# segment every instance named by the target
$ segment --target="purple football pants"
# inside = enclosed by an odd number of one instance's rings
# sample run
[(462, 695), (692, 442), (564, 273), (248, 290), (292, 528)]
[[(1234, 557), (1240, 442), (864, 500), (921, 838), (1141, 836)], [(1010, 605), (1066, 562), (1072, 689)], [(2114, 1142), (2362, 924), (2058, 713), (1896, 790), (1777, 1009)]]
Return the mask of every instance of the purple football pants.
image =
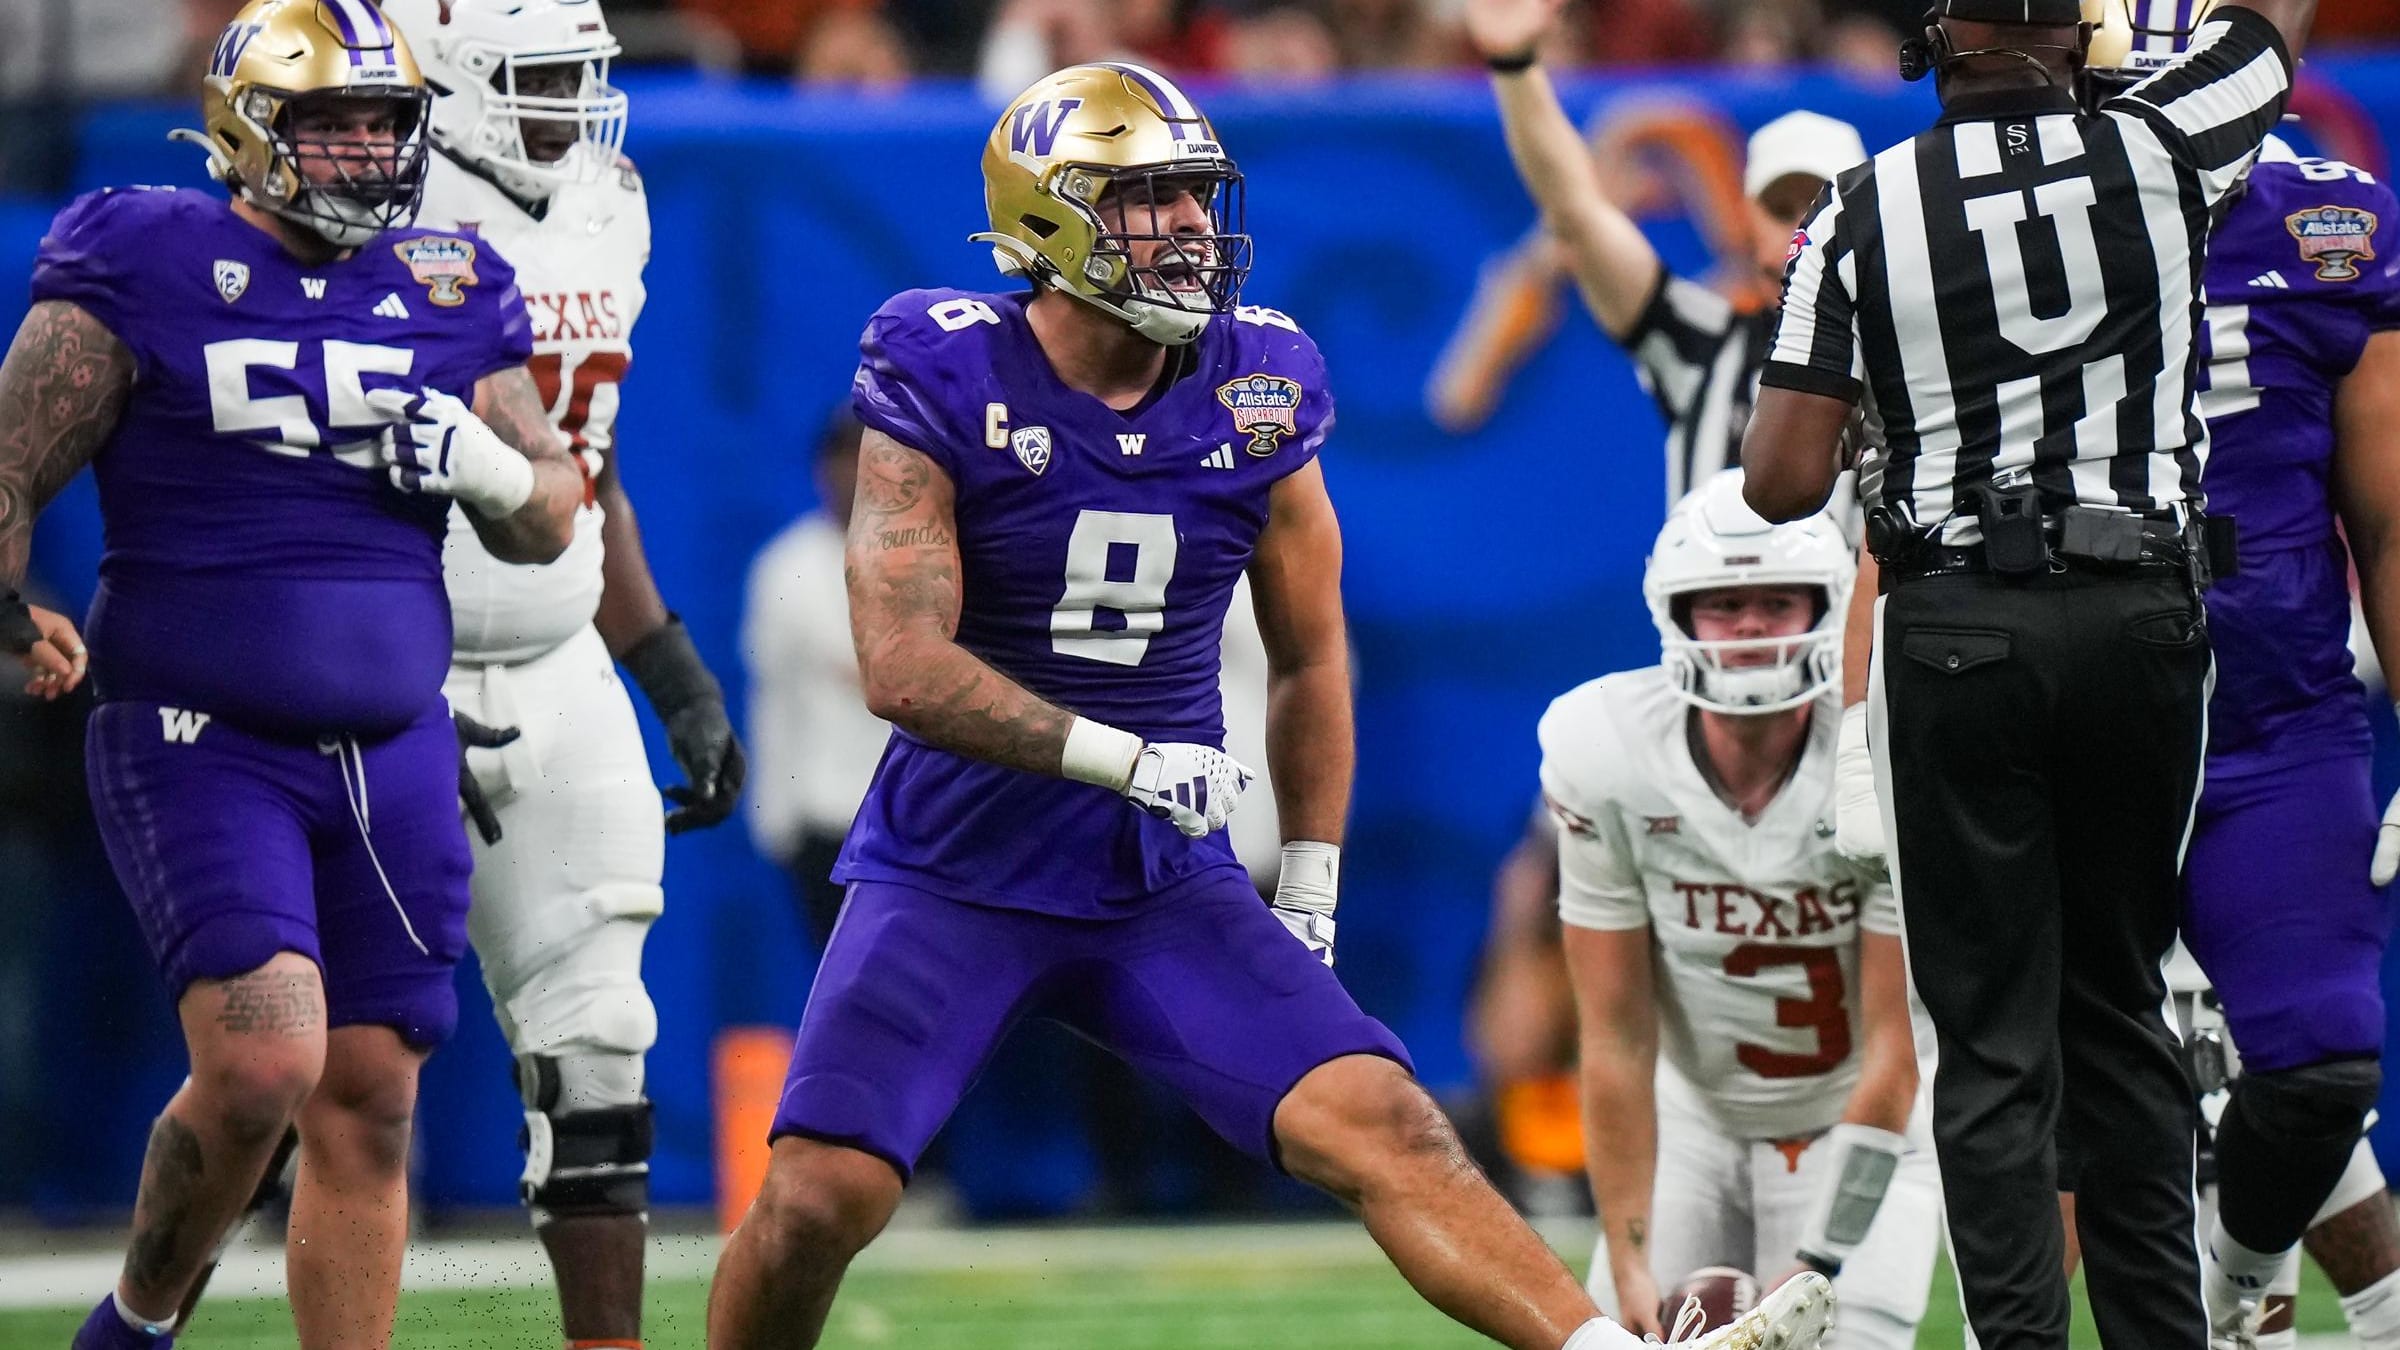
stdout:
[(1117, 919), (1072, 918), (964, 903), (900, 884), (864, 881), (853, 884), (811, 991), (772, 1135), (800, 1134), (860, 1149), (890, 1162), (905, 1177), (1011, 1027), (1024, 1016), (1052, 1017), (1174, 1088), (1224, 1139), (1273, 1164), (1272, 1116), (1284, 1096), (1313, 1068), (1348, 1054), (1373, 1054), (1411, 1065), (1393, 1033), (1358, 1009), (1337, 978), (1282, 927), (1241, 872), (1227, 868), (1214, 879)]
[(2379, 821), (2366, 756), (2341, 756), (2261, 769), (2211, 758), (2185, 866), (2184, 940), (2215, 986), (2245, 1070), (2286, 1069), (2337, 1058), (2380, 1054), (2386, 1028), (2380, 970), (2393, 923), (2388, 897), (2367, 879)]
[(457, 745), (446, 707), (437, 698), (412, 727), (377, 742), (335, 736), (311, 742), (265, 738), (185, 710), (134, 700), (102, 702), (93, 712), (85, 743), (91, 794), (106, 850), (173, 1001), (195, 981), (228, 978), (257, 968), (280, 951), (298, 952), (320, 965), (331, 1025), (386, 1025), (417, 1047), (437, 1046), (453, 1032), (458, 1015), (451, 972), (464, 951), (470, 860), (457, 801)]

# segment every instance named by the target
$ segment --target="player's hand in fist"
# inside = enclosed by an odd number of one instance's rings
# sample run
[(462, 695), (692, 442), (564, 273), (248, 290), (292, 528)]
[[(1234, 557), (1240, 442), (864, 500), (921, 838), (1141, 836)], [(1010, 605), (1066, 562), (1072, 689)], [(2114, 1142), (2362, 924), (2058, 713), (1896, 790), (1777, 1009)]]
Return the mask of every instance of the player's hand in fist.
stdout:
[(1881, 861), (1888, 853), (1868, 737), (1867, 707), (1862, 703), (1845, 708), (1840, 724), (1834, 771), (1834, 818), (1836, 851), (1859, 863)]
[(1285, 842), (1272, 908), (1276, 916), (1293, 935), (1328, 967), (1334, 965), (1335, 911), (1338, 897), (1339, 849), (1335, 844), (1311, 841)]
[(1555, 22), (1564, 0), (1470, 0), (1464, 17), (1466, 32), (1479, 55), (1487, 61), (1517, 59), (1531, 54)]
[(1197, 743), (1145, 743), (1137, 756), (1124, 795), (1147, 812), (1170, 822), (1187, 837), (1200, 838), (1224, 827), (1243, 792), (1256, 776), (1251, 770), (1220, 749)]
[(513, 515), (530, 497), (536, 484), (532, 462), (500, 438), (466, 403), (449, 394), (427, 388), (413, 394), (400, 390), (374, 390), (365, 395), (369, 406), (396, 425), (379, 449), (391, 482), (399, 491), (449, 496), (492, 520)]
[(670, 835), (716, 826), (731, 817), (746, 776), (746, 759), (730, 721), (721, 685), (705, 665), (680, 618), (673, 614), (623, 655), (623, 663), (652, 705), (667, 730), (671, 752), (688, 782), (661, 790), (674, 809), (667, 813), (665, 827)]
[(24, 603), (14, 590), (0, 586), (0, 650), (17, 657), (28, 675), (22, 691), (50, 702), (78, 687), (88, 668), (88, 650), (71, 620), (58, 613)]

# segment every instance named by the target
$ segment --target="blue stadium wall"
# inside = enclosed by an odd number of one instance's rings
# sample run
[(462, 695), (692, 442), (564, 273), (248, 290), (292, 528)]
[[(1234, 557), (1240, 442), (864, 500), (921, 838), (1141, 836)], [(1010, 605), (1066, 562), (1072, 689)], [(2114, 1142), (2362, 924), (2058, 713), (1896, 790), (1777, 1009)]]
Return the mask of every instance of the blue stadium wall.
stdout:
[[(1463, 439), (1440, 432), (1423, 412), (1426, 375), (1463, 314), (1480, 265), (1531, 221), (1480, 80), (1369, 82), (1286, 95), (1226, 90), (1205, 99), (1249, 177), (1258, 262), (1247, 298), (1294, 314), (1325, 350), (1340, 408), (1326, 469), (1349, 536), (1345, 585), (1358, 650), (1360, 767), (1345, 889), (1342, 974), (1361, 1002), (1407, 1040), (1427, 1081), (1452, 1090), (1471, 1079), (1459, 1029), (1495, 864), (1518, 833), (1533, 798), (1533, 723), (1549, 696), (1593, 675), (1654, 660), (1658, 648), (1638, 594), (1640, 563), (1663, 510), (1659, 420), (1622, 359), (1578, 311), (1519, 375), (1493, 422)], [(977, 158), (994, 109), (956, 88), (844, 99), (743, 86), (640, 84), (629, 147), (647, 178), (658, 240), (621, 423), (622, 464), (661, 584), (742, 706), (736, 636), (744, 571), (758, 546), (813, 500), (807, 456), (825, 412), (845, 395), (862, 321), (893, 291), (921, 285), (995, 286), (987, 252), (964, 237), (983, 225)], [(106, 873), (68, 872), (0, 927), (0, 1066), (13, 1083), (0, 1201), (60, 1221), (97, 1218), (129, 1200), (148, 1119), (184, 1072), (170, 1014)], [(649, 1069), (658, 1115), (657, 1199), (704, 1203), (712, 1194), (709, 1040), (728, 1024), (797, 1023), (813, 962), (781, 876), (736, 826), (669, 845), (666, 914), (649, 942), (647, 968), (662, 1032)], [(435, 1205), (506, 1205), (515, 1193), (517, 1103), (473, 966), (461, 971), (462, 1033), (428, 1067), (419, 1148), (424, 1196)], [(1575, 109), (1642, 94), (1705, 99), (1745, 129), (1797, 104), (1851, 118), (1880, 147), (1930, 120), (1930, 94), (1824, 77), (1709, 76), (1574, 86)], [(82, 183), (200, 183), (195, 155), (162, 139), (181, 109), (126, 106), (86, 119)], [(993, 1128), (955, 1140), (959, 1166), (1013, 1183), (1025, 1208), (1072, 1204), (1090, 1169), (1021, 1129)], [(55, 506), (38, 539), (36, 573), (77, 603), (88, 596), (99, 544), (88, 479)], [(2311, 66), (2400, 137), (2400, 58), (2326, 59)], [(0, 275), (23, 277), (55, 202), (0, 202)], [(1690, 228), (1668, 222), (1657, 237), (1673, 263), (1706, 264)], [(25, 292), (10, 285), (0, 320), (13, 329)]]

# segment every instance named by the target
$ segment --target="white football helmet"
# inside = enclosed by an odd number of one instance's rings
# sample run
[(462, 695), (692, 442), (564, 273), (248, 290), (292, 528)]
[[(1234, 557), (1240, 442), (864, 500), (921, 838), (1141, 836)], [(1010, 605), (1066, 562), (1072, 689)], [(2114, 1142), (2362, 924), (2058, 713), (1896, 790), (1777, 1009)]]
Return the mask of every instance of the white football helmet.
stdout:
[(385, 11), (405, 32), (435, 96), (430, 130), (437, 146), (475, 166), (514, 196), (538, 203), (566, 184), (595, 182), (617, 166), (626, 123), (627, 98), (609, 83), (609, 63), (621, 51), (596, 0), (386, 0)]
[[(1827, 513), (1772, 526), (1745, 504), (1740, 469), (1728, 469), (1709, 479), (1678, 503), (1658, 537), (1644, 572), (1644, 594), (1662, 642), (1664, 664), (1679, 697), (1700, 708), (1736, 715), (1760, 715), (1800, 707), (1838, 684), (1844, 614), (1857, 563), (1838, 523)], [(1822, 598), (1815, 624), (1800, 636), (1701, 642), (1689, 628), (1689, 599), (1697, 593), (1733, 587), (1771, 585), (1816, 587)], [(1770, 664), (1727, 666), (1729, 655), (1771, 651), (1778, 657)]]

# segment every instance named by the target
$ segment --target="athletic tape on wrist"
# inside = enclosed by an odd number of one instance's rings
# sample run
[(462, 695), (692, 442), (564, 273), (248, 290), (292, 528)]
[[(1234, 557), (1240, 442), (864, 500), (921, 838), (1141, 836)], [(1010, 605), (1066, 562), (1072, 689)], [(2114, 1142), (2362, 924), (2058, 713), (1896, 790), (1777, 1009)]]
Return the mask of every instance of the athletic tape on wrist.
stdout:
[(1134, 768), (1144, 746), (1142, 738), (1102, 723), (1078, 717), (1071, 723), (1062, 752), (1060, 775), (1071, 780), (1093, 784), (1121, 793), (1129, 786)]

